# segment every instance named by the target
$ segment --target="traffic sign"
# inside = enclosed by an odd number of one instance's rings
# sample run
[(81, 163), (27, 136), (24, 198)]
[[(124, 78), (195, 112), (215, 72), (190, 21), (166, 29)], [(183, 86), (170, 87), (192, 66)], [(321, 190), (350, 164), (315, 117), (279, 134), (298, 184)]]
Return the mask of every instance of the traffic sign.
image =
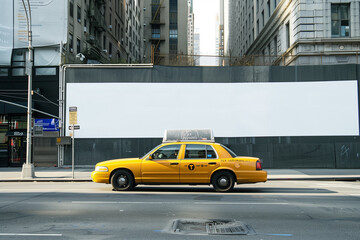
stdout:
[(77, 107), (69, 107), (69, 123), (70, 125), (74, 125), (77, 124)]
[(74, 128), (74, 130), (80, 130), (80, 125), (70, 125), (69, 128), (69, 130), (73, 130), (73, 126)]
[(33, 135), (36, 136), (43, 136), (43, 126), (35, 125), (33, 128)]

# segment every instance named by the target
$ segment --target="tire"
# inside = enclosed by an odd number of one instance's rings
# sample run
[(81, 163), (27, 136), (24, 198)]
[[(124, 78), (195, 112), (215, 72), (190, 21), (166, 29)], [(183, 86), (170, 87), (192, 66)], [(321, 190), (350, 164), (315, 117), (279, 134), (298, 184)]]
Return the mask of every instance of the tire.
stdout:
[(219, 171), (214, 174), (211, 180), (211, 182), (215, 191), (220, 192), (228, 192), (232, 190), (235, 184), (235, 180), (233, 174), (227, 171)]
[(133, 176), (129, 171), (125, 170), (119, 170), (115, 172), (111, 178), (111, 183), (114, 189), (118, 191), (124, 191), (133, 189), (135, 185), (134, 177)]

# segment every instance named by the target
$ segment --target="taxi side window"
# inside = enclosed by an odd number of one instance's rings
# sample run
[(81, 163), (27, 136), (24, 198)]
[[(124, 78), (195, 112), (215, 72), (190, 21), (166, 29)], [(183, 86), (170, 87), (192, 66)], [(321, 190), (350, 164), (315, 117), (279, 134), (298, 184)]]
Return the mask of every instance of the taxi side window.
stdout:
[(206, 148), (207, 152), (206, 154), (208, 159), (212, 159), (217, 158), (216, 154), (214, 150), (211, 146), (207, 145)]
[(159, 159), (177, 159), (179, 150), (180, 150), (181, 145), (180, 144), (178, 145), (172, 145), (164, 146), (160, 148), (152, 154), (152, 157), (154, 160)]
[(212, 147), (208, 145), (194, 144), (189, 144), (186, 146), (185, 155), (185, 159), (199, 159), (216, 158), (216, 156), (215, 152)]

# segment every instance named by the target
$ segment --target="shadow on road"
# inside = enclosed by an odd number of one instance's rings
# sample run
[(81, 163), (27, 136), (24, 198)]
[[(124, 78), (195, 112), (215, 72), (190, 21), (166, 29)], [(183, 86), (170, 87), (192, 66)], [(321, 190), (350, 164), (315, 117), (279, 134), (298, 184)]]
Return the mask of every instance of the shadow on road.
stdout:
[[(265, 188), (260, 187), (258, 188), (246, 188), (236, 187), (230, 193), (254, 193), (252, 194), (261, 193), (317, 193), (322, 193), (326, 194), (331, 193), (337, 193), (326, 189), (310, 188), (273, 188), (269, 187)], [(149, 186), (138, 186), (128, 193), (135, 192), (175, 192), (179, 193), (184, 192), (188, 193), (189, 192), (198, 193), (196, 192), (203, 193), (216, 193), (216, 191), (209, 187), (198, 187), (194, 188), (190, 187), (179, 187)], [(229, 194), (227, 193), (219, 193), (222, 194)]]

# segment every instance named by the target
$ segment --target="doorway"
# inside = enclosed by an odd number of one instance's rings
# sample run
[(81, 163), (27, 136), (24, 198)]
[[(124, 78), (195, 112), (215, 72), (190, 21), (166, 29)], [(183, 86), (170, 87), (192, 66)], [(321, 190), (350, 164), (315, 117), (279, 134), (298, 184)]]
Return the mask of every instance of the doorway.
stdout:
[(9, 146), (10, 144), (9, 149), (9, 165), (13, 167), (19, 167), (23, 165), (24, 162), (25, 164), (26, 158), (26, 137), (22, 136), (12, 136), (10, 137)]

